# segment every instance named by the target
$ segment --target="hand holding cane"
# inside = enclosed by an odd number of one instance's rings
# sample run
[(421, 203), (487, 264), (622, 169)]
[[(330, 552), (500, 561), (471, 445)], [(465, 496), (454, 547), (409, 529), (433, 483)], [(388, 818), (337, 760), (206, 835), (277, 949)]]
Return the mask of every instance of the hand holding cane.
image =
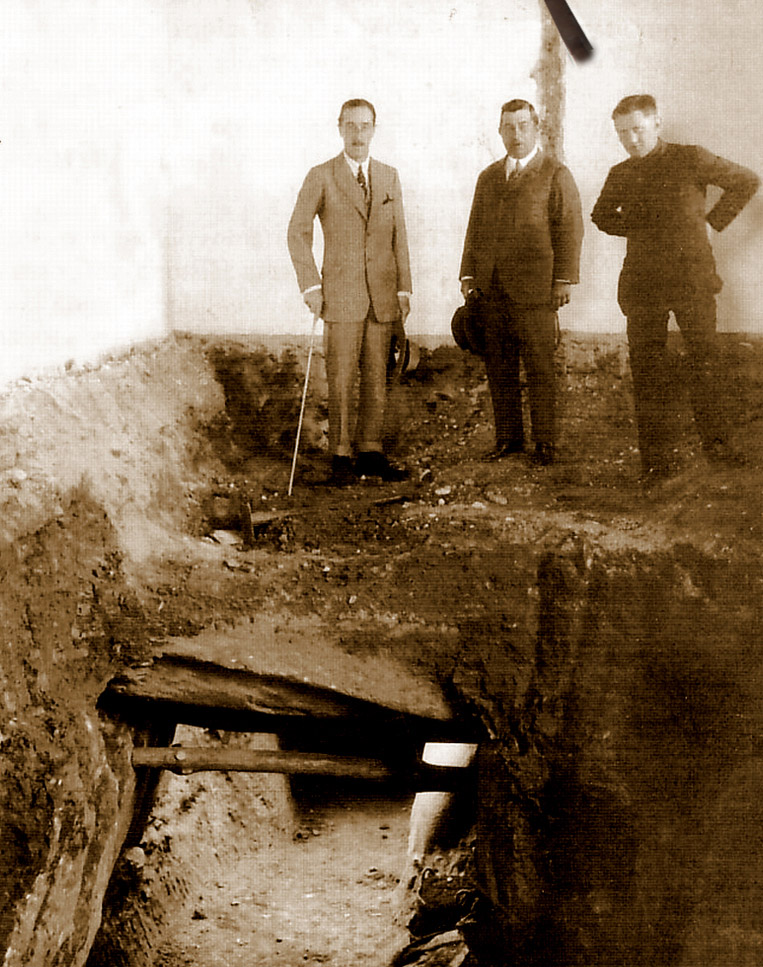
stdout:
[(318, 313), (313, 313), (312, 327), (310, 335), (308, 355), (307, 359), (304, 385), (299, 416), (289, 483), (288, 488), (288, 496), (292, 496), (292, 491), (302, 426), (303, 420), (312, 358), (314, 345), (314, 338), (316, 326), (318, 319)]

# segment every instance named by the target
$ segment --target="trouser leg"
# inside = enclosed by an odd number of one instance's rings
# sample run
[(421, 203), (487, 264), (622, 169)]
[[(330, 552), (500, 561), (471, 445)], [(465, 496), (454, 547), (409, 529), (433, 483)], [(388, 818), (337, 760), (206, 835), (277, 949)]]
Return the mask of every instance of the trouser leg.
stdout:
[(557, 314), (546, 306), (534, 307), (526, 307), (516, 311), (521, 323), (522, 353), (527, 380), (533, 440), (537, 444), (555, 445), (556, 440), (556, 424), (555, 417), (556, 395), (555, 356)]
[(352, 455), (352, 443), (354, 432), (354, 392), (365, 324), (364, 319), (356, 322), (324, 322), (324, 355), (328, 388), (329, 432), (329, 451), (332, 455), (348, 457)]
[(645, 473), (652, 471), (662, 472), (667, 468), (669, 447), (665, 421), (668, 395), (667, 390), (666, 356), (668, 309), (658, 307), (630, 311), (627, 320), (627, 329), (637, 425), (642, 468)]
[(486, 306), (485, 329), (485, 364), (494, 413), (496, 446), (522, 444), (524, 435), (523, 428), (521, 390), (519, 379), (520, 343), (514, 330), (508, 303), (505, 299), (490, 299)]
[(675, 314), (677, 323), (682, 333), (688, 352), (691, 379), (690, 390), (694, 416), (703, 446), (707, 448), (726, 441), (727, 429), (722, 414), (722, 398), (717, 366), (716, 305), (714, 295), (710, 294), (689, 304), (676, 307)]
[(371, 311), (365, 322), (360, 358), (360, 390), (357, 429), (357, 448), (359, 452), (383, 451), (382, 443), (385, 411), (387, 366), (393, 325), (389, 322), (378, 322)]

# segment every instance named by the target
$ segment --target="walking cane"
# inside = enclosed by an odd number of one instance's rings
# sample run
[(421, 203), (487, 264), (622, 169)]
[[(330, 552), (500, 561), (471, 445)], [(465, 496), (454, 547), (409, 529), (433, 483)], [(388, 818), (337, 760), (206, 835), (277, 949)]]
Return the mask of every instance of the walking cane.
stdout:
[(297, 431), (288, 490), (288, 496), (292, 496), (292, 491), (303, 419), (305, 407), (311, 363), (314, 345), (314, 339), (316, 324), (318, 320), (318, 315), (314, 313), (313, 317), (306, 368), (304, 385), (302, 397)]

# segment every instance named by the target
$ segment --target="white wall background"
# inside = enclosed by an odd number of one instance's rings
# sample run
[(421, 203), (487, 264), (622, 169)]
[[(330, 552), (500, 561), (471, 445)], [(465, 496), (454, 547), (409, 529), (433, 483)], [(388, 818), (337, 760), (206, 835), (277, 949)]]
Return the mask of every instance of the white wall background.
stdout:
[[(572, 6), (597, 51), (593, 59), (582, 66), (571, 64), (566, 71), (567, 87), (566, 159), (578, 180), (587, 221), (581, 287), (562, 325), (593, 331), (625, 330), (625, 323), (616, 304), (616, 283), (626, 243), (599, 233), (588, 217), (609, 168), (627, 157), (619, 143), (609, 116), (620, 97), (634, 93), (651, 93), (657, 98), (663, 120), (662, 132), (665, 140), (700, 144), (763, 175), (763, 140), (759, 134), (763, 108), (760, 59), (763, 48), (763, 11), (758, 0), (736, 0), (728, 5), (702, 0), (687, 5), (658, 0), (573, 0)], [(763, 192), (759, 192), (742, 214), (721, 234), (710, 232), (724, 288), (718, 300), (719, 330), (763, 332)]]
[(167, 57), (161, 15), (149, 0), (130, 0), (129, 5), (103, 0), (4, 0), (0, 12), (0, 280), (2, 340), (0, 382), (43, 366), (86, 357), (161, 332), (166, 325), (163, 264), (164, 194), (162, 169), (163, 91), (162, 67)]
[(311, 318), (302, 303), (286, 247), (286, 228), (297, 193), (308, 168), (337, 154), (342, 147), (336, 123), (342, 101), (361, 96), (374, 102), (379, 120), (371, 154), (399, 168), (403, 187), (416, 294), (409, 329), (448, 332), (450, 318), (459, 301), (458, 274), (462, 241), (476, 173), (503, 152), (497, 131), (501, 103), (514, 94), (535, 98), (537, 89), (528, 76), (539, 54), (540, 24), (536, 0), (393, 0), (358, 3), (353, 0), (218, 0), (169, 7), (173, 73), (170, 93), (172, 142), (171, 324), (202, 331), (247, 328), (303, 333)]
[[(446, 334), (458, 298), (456, 274), (476, 174), (503, 151), (496, 129), (498, 108), (511, 95), (539, 99), (530, 74), (539, 54), (539, 0), (135, 0), (4, 0), (0, 13), (0, 285), (3, 325), (0, 382), (73, 358), (78, 361), (176, 328), (207, 332), (303, 332), (309, 327), (286, 251), (285, 231), (296, 193), (308, 168), (340, 151), (335, 117), (344, 98), (364, 95), (376, 104), (380, 121), (372, 152), (400, 169), (405, 197), (416, 289), (410, 330)], [(757, 60), (763, 45), (763, 17), (755, 0), (720, 6), (713, 0), (696, 0), (691, 9), (659, 0), (573, 0), (572, 5), (598, 51), (590, 63), (567, 65), (566, 155), (581, 190), (587, 222), (582, 283), (562, 320), (564, 327), (604, 332), (624, 328), (614, 297), (622, 244), (599, 233), (587, 218), (609, 166), (624, 158), (608, 117), (621, 95), (647, 89), (661, 100), (667, 138), (696, 142), (763, 172), (759, 125), (763, 103)], [(726, 287), (719, 303), (722, 328), (762, 331), (763, 197), (758, 197), (715, 244)]]

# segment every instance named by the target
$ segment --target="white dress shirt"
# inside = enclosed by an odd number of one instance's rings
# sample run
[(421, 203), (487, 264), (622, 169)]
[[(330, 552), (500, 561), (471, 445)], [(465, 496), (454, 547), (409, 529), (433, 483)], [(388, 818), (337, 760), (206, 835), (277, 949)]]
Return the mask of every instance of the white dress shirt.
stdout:
[(533, 160), (540, 150), (540, 146), (537, 142), (531, 152), (521, 159), (517, 159), (507, 156), (506, 163), (506, 179), (515, 171), (519, 173)]
[(357, 180), (358, 174), (358, 170), (362, 169), (366, 184), (370, 191), (369, 168), (370, 156), (361, 162), (351, 158), (346, 152), (343, 152), (345, 159), (350, 167), (354, 179)]

